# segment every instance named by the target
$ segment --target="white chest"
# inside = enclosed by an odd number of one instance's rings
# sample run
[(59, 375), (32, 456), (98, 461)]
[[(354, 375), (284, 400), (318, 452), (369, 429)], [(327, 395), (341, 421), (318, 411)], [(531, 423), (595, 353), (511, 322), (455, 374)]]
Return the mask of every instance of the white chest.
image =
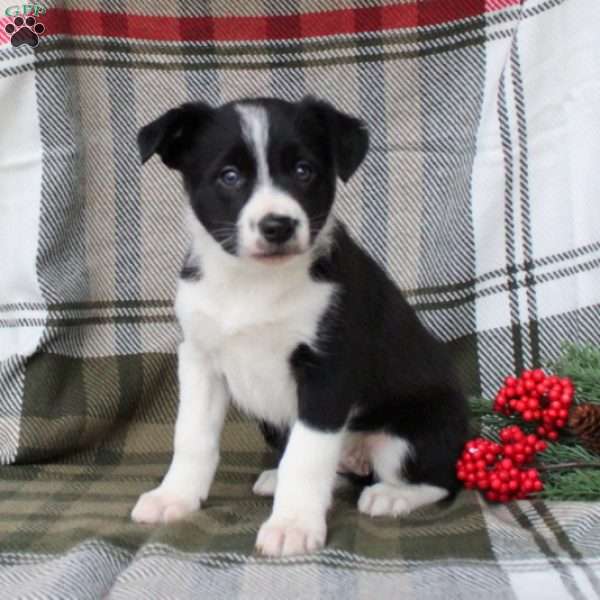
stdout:
[(233, 401), (246, 412), (275, 424), (288, 424), (297, 416), (297, 392), (289, 361), (291, 354), (300, 343), (314, 342), (320, 320), (330, 303), (334, 288), (331, 284), (313, 282), (305, 270), (279, 277), (244, 277), (233, 280), (207, 277), (198, 282), (181, 282), (178, 292), (176, 310), (185, 338), (193, 341), (210, 363), (210, 367), (225, 377)]

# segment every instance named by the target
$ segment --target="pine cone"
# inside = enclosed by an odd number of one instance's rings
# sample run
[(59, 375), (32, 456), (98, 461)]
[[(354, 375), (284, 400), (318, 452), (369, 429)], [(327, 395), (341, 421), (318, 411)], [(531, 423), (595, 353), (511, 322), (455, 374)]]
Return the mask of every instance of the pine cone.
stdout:
[(582, 445), (592, 452), (600, 453), (600, 405), (596, 404), (586, 403), (574, 407), (571, 411), (569, 417), (569, 426), (571, 430), (581, 441)]

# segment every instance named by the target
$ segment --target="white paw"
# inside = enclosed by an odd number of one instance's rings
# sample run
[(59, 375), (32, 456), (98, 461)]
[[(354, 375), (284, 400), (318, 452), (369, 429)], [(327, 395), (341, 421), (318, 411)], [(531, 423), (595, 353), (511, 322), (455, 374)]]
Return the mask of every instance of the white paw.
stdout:
[(303, 520), (295, 519), (282, 519), (272, 517), (261, 526), (257, 538), (256, 547), (259, 552), (266, 556), (276, 557), (303, 554), (313, 552), (324, 546), (326, 535), (326, 527), (325, 522), (319, 523), (309, 523)]
[(358, 506), (359, 511), (370, 516), (391, 516), (396, 517), (408, 514), (412, 509), (409, 497), (410, 493), (407, 494), (402, 488), (383, 483), (378, 483), (365, 488), (362, 492), (359, 499)]
[(277, 483), (277, 469), (272, 469), (270, 470), (265, 470), (260, 474), (253, 487), (253, 493), (257, 495), (266, 496), (272, 496), (274, 495)]
[(139, 523), (153, 524), (160, 523), (167, 523), (179, 520), (199, 508), (199, 503), (194, 502), (180, 497), (175, 494), (160, 490), (160, 487), (141, 495), (132, 511), (131, 516), (132, 520)]

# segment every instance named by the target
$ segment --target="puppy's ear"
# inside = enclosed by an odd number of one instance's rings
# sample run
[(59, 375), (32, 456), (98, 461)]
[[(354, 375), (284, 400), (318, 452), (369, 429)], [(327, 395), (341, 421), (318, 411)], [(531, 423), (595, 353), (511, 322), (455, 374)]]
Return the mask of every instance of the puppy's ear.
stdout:
[(369, 145), (369, 135), (366, 125), (362, 120), (337, 110), (327, 102), (308, 96), (301, 101), (301, 107), (315, 114), (327, 132), (332, 147), (338, 175), (343, 182), (347, 182), (363, 161), (367, 153)]
[(137, 140), (142, 163), (146, 162), (154, 153), (158, 154), (166, 165), (173, 169), (181, 169), (186, 152), (190, 150), (194, 137), (211, 117), (214, 109), (203, 103), (187, 103), (177, 108), (170, 110), (154, 121), (143, 127), (138, 134)]

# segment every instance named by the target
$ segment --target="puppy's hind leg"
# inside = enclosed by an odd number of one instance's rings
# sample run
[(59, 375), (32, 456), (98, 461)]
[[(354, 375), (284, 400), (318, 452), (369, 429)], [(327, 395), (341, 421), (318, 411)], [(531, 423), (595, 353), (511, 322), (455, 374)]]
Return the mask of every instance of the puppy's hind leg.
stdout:
[(427, 483), (411, 483), (402, 478), (402, 473), (405, 462), (410, 459), (412, 449), (409, 443), (401, 438), (384, 434), (376, 434), (369, 437), (369, 447), (374, 470), (379, 482), (364, 488), (358, 502), (358, 511), (371, 516), (391, 516), (396, 517), (408, 514), (419, 507), (435, 503), (447, 497), (449, 493), (448, 489)]

